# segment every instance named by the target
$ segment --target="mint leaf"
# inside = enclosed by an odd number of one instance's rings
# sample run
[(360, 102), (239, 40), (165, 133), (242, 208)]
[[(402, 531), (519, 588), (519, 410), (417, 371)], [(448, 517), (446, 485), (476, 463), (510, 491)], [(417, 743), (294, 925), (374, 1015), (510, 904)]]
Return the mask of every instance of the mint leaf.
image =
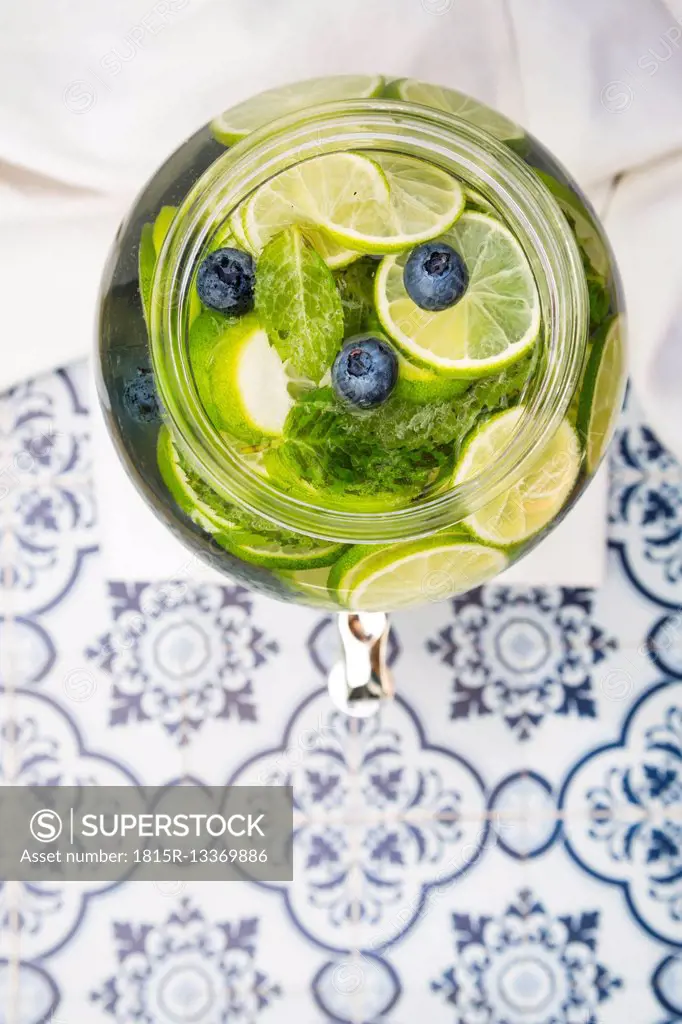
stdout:
[(302, 477), (316, 489), (343, 494), (374, 495), (401, 492), (407, 500), (422, 493), (453, 466), (463, 442), (480, 417), (507, 407), (518, 399), (531, 373), (534, 356), (530, 356), (494, 377), (473, 382), (466, 392), (455, 397), (426, 403), (418, 403), (395, 393), (382, 406), (363, 412), (356, 411), (339, 402), (331, 388), (318, 388), (301, 397), (291, 409), (284, 429), (285, 441), (277, 448), (273, 467), (276, 476), (276, 462), (280, 464), (283, 475), (293, 479)]
[(255, 296), (256, 310), (267, 330), (270, 341), (283, 360), (288, 360), (294, 371), (318, 383), (331, 364), (344, 336), (344, 319), (341, 301), (331, 272), (324, 261), (306, 241), (298, 228), (292, 227), (276, 235), (265, 247), (258, 261)]
[(378, 264), (369, 257), (364, 257), (335, 272), (334, 276), (342, 304), (344, 319), (344, 336), (347, 338), (369, 329), (369, 319), (374, 310), (374, 280)]

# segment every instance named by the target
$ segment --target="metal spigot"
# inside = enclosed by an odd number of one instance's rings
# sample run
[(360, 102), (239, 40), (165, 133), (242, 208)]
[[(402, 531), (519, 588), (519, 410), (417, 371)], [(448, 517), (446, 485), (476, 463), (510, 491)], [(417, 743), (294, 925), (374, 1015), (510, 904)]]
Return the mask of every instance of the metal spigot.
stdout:
[(393, 696), (393, 680), (387, 665), (387, 647), (390, 625), (386, 613), (372, 612), (339, 613), (338, 624), (342, 643), (343, 659), (334, 666), (329, 677), (328, 686), (330, 697), (336, 706), (352, 717), (367, 717), (379, 711), (382, 700)]

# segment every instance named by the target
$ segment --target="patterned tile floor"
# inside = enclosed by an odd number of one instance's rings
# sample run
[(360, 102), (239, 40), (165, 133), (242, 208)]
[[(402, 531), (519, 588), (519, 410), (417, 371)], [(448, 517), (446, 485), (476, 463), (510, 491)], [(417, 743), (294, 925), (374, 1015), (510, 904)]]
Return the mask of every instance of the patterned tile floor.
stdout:
[(682, 1018), (682, 471), (629, 405), (612, 451), (609, 576), (602, 590), (486, 587), (453, 601), (395, 617), (391, 652), (400, 697), (376, 719), (352, 723), (331, 709), (322, 686), (336, 647), (334, 623), (311, 610), (282, 607), (231, 585), (190, 585), (175, 592), (150, 580), (103, 579), (90, 461), (87, 369), (79, 364), (17, 388), (0, 400), (0, 773), (4, 782), (164, 782), (186, 776), (209, 782), (293, 782), (304, 820), (295, 844), (296, 880), (288, 885), (141, 883), (31, 887), (9, 882), (0, 887), (0, 1024), (215, 1024), (255, 1022), (406, 1024), (426, 1015), (432, 1024), (661, 1024)]

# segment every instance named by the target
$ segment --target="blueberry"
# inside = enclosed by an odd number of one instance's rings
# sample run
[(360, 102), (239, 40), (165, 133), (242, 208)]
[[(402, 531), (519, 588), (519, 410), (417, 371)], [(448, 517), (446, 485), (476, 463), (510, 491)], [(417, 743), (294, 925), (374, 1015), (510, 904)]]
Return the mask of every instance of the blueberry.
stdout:
[(398, 362), (395, 352), (386, 341), (371, 335), (358, 335), (346, 341), (334, 362), (332, 369), (332, 385), (338, 397), (350, 404), (363, 409), (371, 408), (385, 402), (395, 387), (398, 377)]
[(405, 288), (409, 296), (420, 308), (430, 311), (441, 311), (456, 304), (465, 294), (469, 282), (468, 271), (460, 254), (450, 246), (442, 242), (429, 242), (416, 247), (410, 254), (405, 266), (403, 277)]
[(250, 254), (234, 248), (222, 248), (208, 255), (200, 265), (197, 275), (197, 291), (202, 302), (209, 308), (230, 314), (239, 315), (251, 311), (254, 303), (254, 285), (255, 271), (253, 258)]
[(141, 423), (152, 423), (157, 422), (161, 419), (159, 402), (155, 386), (153, 372), (146, 368), (138, 368), (134, 377), (125, 381), (123, 389), (123, 404), (132, 419)]

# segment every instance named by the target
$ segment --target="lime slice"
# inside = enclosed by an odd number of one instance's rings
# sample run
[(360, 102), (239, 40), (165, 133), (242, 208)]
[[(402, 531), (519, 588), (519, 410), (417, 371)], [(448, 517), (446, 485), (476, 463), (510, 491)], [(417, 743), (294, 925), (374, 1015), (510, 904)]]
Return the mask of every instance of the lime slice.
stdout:
[(215, 138), (224, 145), (232, 145), (251, 132), (278, 118), (324, 103), (352, 99), (368, 98), (377, 95), (382, 90), (383, 80), (380, 76), (358, 75), (345, 75), (311, 79), (276, 88), (263, 92), (228, 110), (212, 121), (211, 129)]
[(523, 128), (495, 110), (481, 103), (469, 96), (452, 89), (433, 85), (414, 79), (403, 79), (389, 85), (388, 94), (408, 102), (416, 103), (452, 114), (486, 131), (495, 137), (505, 142), (524, 138), (525, 134)]
[(246, 235), (244, 227), (244, 215), (246, 203), (242, 203), (234, 210), (228, 219), (227, 225), (230, 232), (236, 242), (237, 247), (246, 251), (251, 252), (252, 248)]
[(579, 247), (596, 273), (606, 280), (610, 275), (610, 257), (607, 246), (599, 226), (579, 196), (568, 187), (546, 172), (535, 170), (535, 172), (555, 198), (565, 216), (573, 227)]
[(173, 220), (177, 211), (177, 207), (173, 206), (163, 206), (155, 220), (153, 228), (153, 238), (155, 250), (158, 257)]
[(530, 267), (523, 251), (509, 230), (498, 221), (484, 213), (469, 212), (464, 214), (441, 239), (460, 253), (469, 273), (469, 284), (463, 298), (449, 309), (438, 312), (423, 311), (407, 294), (403, 280), (408, 253), (385, 257), (375, 278), (375, 305), (384, 329), (410, 360), (430, 370), (461, 377), (485, 376), (497, 372), (522, 357), (536, 341), (541, 321), (539, 296)]
[(234, 529), (237, 523), (230, 515), (229, 505), (220, 502), (220, 498), (216, 495), (216, 503), (215, 507), (206, 502), (204, 488), (199, 491), (196, 480), (184, 469), (167, 427), (163, 425), (160, 430), (157, 443), (157, 460), (160, 473), (163, 481), (180, 508), (187, 514), (190, 519), (207, 532), (214, 534)]
[[(377, 208), (387, 210), (389, 193), (386, 177), (375, 162), (361, 155), (352, 153), (333, 153), (304, 161), (280, 173), (258, 188), (246, 202), (241, 219), (246, 242), (250, 250), (259, 253), (271, 238), (287, 227), (297, 225), (302, 228), (317, 251), (333, 269), (346, 265), (358, 257), (358, 253), (344, 243), (340, 244), (321, 228), (327, 222), (354, 223), (357, 218), (369, 218)], [(237, 232), (236, 217), (233, 213), (232, 227)]]
[(453, 176), (425, 161), (401, 154), (371, 152), (372, 160), (383, 172), (389, 187), (389, 204), (379, 198), (359, 205), (355, 200), (322, 210), (319, 224), (342, 245), (359, 252), (380, 255), (390, 252), (396, 252), (434, 238), (450, 228), (462, 212), (465, 203), (464, 192), (459, 182)]
[(405, 605), (433, 600), (442, 600), (480, 585), (502, 571), (507, 565), (507, 557), (497, 549), (474, 543), (455, 533), (437, 535), (429, 538), (377, 548), (357, 545), (342, 556), (330, 572), (329, 587), (341, 604), (356, 610), (388, 611)]
[(153, 226), (150, 222), (143, 226), (141, 233), (138, 254), (138, 275), (139, 289), (143, 313), (148, 330), (150, 325), (151, 295), (153, 276), (156, 263), (156, 252), (153, 237)]
[(429, 404), (441, 400), (455, 397), (467, 390), (471, 383), (468, 379), (448, 376), (438, 373), (434, 373), (406, 359), (402, 354), (398, 352), (399, 375), (395, 393), (417, 403)]
[[(467, 518), (466, 524), (476, 536), (490, 543), (506, 546), (526, 540), (551, 522), (561, 509), (574, 486), (580, 468), (581, 452), (576, 432), (568, 421), (564, 420), (522, 478), (492, 501)], [(476, 429), (465, 446), (454, 474), (454, 483), (459, 484), (474, 477), (492, 463), (507, 446), (525, 410), (521, 405), (512, 409), (492, 416)]]
[(285, 420), (293, 403), (288, 391), (289, 380), (277, 351), (270, 345), (267, 333), (256, 316), (250, 313), (235, 323), (228, 323), (217, 345), (214, 349), (207, 369), (213, 406), (217, 411), (220, 422), (235, 438), (253, 443), (282, 434)]
[(624, 332), (624, 319), (622, 315), (614, 318), (594, 340), (591, 354), (587, 365), (579, 404), (577, 426), (585, 445), (587, 472), (592, 473), (600, 463), (613, 433), (622, 405), (625, 377), (626, 356)]
[(491, 214), (494, 218), (497, 214), (494, 205), (488, 200), (481, 193), (474, 189), (466, 186), (464, 190), (467, 208), (474, 208), (474, 212), (481, 212)]
[(305, 569), (299, 569), (291, 571), (282, 570), (280, 575), (296, 594), (304, 597), (308, 603), (319, 606), (328, 607), (332, 604), (333, 599), (328, 590), (328, 583), (330, 568), (326, 566), (321, 568)]
[(261, 534), (244, 530), (234, 530), (224, 535), (215, 536), (216, 541), (227, 550), (244, 561), (261, 567), (282, 570), (299, 570), (330, 566), (338, 559), (344, 549), (343, 545), (291, 533), (291, 539), (281, 537), (275, 532), (271, 535), (265, 533)]

